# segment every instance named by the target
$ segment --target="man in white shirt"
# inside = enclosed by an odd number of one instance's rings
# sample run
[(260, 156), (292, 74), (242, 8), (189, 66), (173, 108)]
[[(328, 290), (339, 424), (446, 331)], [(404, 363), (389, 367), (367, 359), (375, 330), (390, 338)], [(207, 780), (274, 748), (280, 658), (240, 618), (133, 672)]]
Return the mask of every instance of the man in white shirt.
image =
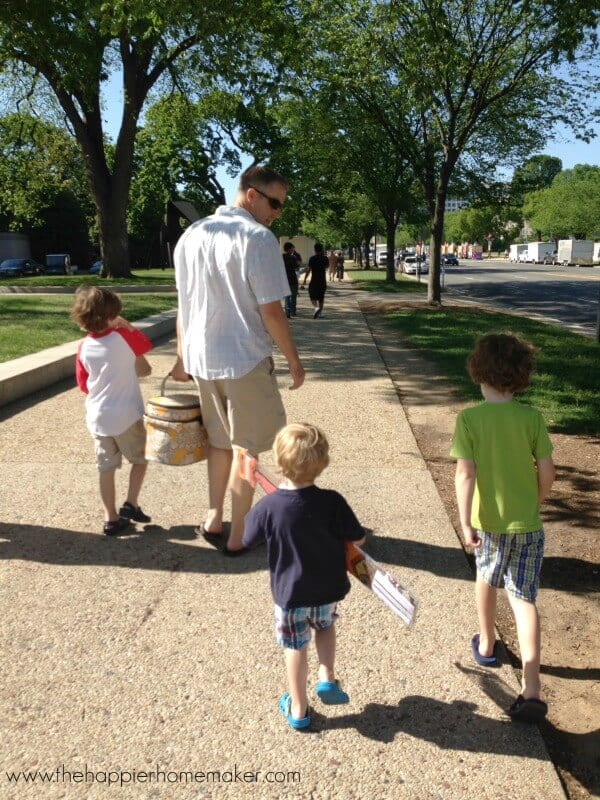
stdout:
[(233, 206), (220, 206), (214, 214), (189, 226), (182, 235), (175, 249), (174, 258), (179, 302), (178, 313), (178, 358), (171, 374), (176, 380), (187, 380), (191, 374), (198, 384), (203, 418), (210, 442), (208, 457), (209, 511), (201, 531), (210, 542), (223, 536), (223, 505), (228, 485), (231, 491), (232, 511), (231, 530), (222, 551), (229, 556), (243, 554), (242, 538), (244, 517), (252, 505), (253, 488), (240, 478), (233, 457), (233, 447), (245, 448), (255, 457), (272, 447), (275, 435), (287, 420), (273, 371), (272, 346), (273, 340), (286, 359), (292, 380), (291, 389), (299, 388), (304, 381), (304, 371), (280, 301), (291, 294), (277, 240), (268, 228), (281, 213), (288, 189), (285, 179), (267, 167), (255, 166), (243, 172)]

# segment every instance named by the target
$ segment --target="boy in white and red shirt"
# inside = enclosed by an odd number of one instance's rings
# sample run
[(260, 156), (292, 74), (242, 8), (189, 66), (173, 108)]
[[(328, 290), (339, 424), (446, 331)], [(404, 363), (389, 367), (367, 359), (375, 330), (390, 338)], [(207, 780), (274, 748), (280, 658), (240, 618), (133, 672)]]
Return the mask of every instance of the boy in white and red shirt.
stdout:
[[(143, 512), (137, 502), (148, 465), (144, 454), (146, 435), (142, 419), (144, 408), (138, 377), (150, 375), (151, 367), (144, 355), (152, 349), (151, 340), (120, 316), (122, 305), (120, 298), (109, 289), (91, 286), (77, 289), (71, 315), (72, 319), (89, 334), (80, 343), (76, 359), (76, 381), (86, 396), (86, 423), (94, 440), (96, 459), (100, 477), (100, 493), (104, 511), (103, 534), (110, 536), (118, 535), (128, 529), (132, 521), (149, 523), (152, 519)], [(115, 470), (121, 466), (123, 454), (131, 464), (128, 494), (125, 502), (117, 513), (116, 507)]]

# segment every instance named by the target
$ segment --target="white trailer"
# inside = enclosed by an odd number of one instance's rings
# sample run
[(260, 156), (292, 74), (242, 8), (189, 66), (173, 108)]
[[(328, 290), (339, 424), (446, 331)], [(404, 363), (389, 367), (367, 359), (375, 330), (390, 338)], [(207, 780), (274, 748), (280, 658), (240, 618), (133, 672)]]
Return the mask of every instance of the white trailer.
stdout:
[(593, 260), (594, 264), (599, 264), (600, 262), (600, 242), (595, 242), (594, 245), (593, 256)]
[(559, 240), (558, 245), (557, 263), (564, 265), (592, 266), (593, 262), (593, 250), (594, 244), (591, 240), (587, 240), (565, 239), (567, 240)]
[(509, 260), (512, 262), (517, 262), (521, 260), (519, 256), (529, 249), (527, 244), (511, 244), (509, 250)]
[(554, 242), (531, 242), (528, 244), (527, 255), (527, 261), (534, 263), (543, 263), (546, 256), (551, 257), (556, 248)]

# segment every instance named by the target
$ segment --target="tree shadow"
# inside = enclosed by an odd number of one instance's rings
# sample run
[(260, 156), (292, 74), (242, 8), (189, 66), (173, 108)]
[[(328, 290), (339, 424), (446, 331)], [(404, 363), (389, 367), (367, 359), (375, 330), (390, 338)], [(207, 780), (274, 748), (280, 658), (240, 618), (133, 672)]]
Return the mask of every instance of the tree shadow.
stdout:
[(78, 566), (89, 565), (185, 572), (195, 572), (207, 574), (230, 573), (244, 573), (266, 570), (267, 564), (264, 548), (258, 548), (234, 559), (224, 557), (220, 551), (198, 539), (194, 531), (195, 525), (180, 525), (166, 529), (156, 525), (148, 525), (132, 530), (132, 534), (119, 537), (107, 537), (102, 534), (32, 525), (0, 523), (0, 559), (14, 559), (41, 563)]
[[(531, 724), (492, 719), (479, 713), (477, 704), (469, 700), (457, 700), (446, 702), (430, 697), (414, 695), (405, 697), (396, 705), (373, 703), (367, 704), (361, 713), (350, 714), (329, 718), (315, 713), (313, 725), (316, 731), (352, 728), (365, 738), (389, 744), (400, 734), (430, 742), (442, 750), (452, 750), (462, 753), (482, 753), (520, 757), (548, 761), (548, 752), (541, 742), (536, 746)], [(568, 734), (556, 728), (547, 720), (539, 726), (544, 741), (551, 734), (578, 740), (578, 749), (590, 754), (588, 763), (575, 763), (567, 750), (559, 749), (551, 754), (556, 765), (570, 773), (593, 794), (597, 791), (600, 783), (598, 767), (600, 762), (600, 729), (582, 734)], [(481, 675), (486, 687), (484, 691), (502, 708), (506, 708), (514, 701), (514, 693), (497, 680), (493, 681)]]
[[(425, 570), (441, 577), (457, 580), (471, 580), (474, 575), (474, 557), (463, 549), (434, 545), (424, 542), (374, 535), (367, 538), (367, 552), (376, 560), (387, 564), (415, 570)], [(565, 557), (548, 556), (543, 560), (540, 586), (545, 589), (570, 592), (596, 593), (598, 589), (598, 565), (581, 559)]]

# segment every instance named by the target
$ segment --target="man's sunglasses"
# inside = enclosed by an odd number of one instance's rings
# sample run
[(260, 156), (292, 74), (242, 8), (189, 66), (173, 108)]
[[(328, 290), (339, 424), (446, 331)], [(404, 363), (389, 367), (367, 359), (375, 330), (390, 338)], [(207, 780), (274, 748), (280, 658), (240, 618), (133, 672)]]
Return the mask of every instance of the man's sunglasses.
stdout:
[(268, 200), (269, 204), (272, 209), (278, 211), (283, 209), (283, 203), (278, 199), (272, 197), (266, 194), (255, 186), (251, 186), (248, 188), (252, 188), (261, 195)]

